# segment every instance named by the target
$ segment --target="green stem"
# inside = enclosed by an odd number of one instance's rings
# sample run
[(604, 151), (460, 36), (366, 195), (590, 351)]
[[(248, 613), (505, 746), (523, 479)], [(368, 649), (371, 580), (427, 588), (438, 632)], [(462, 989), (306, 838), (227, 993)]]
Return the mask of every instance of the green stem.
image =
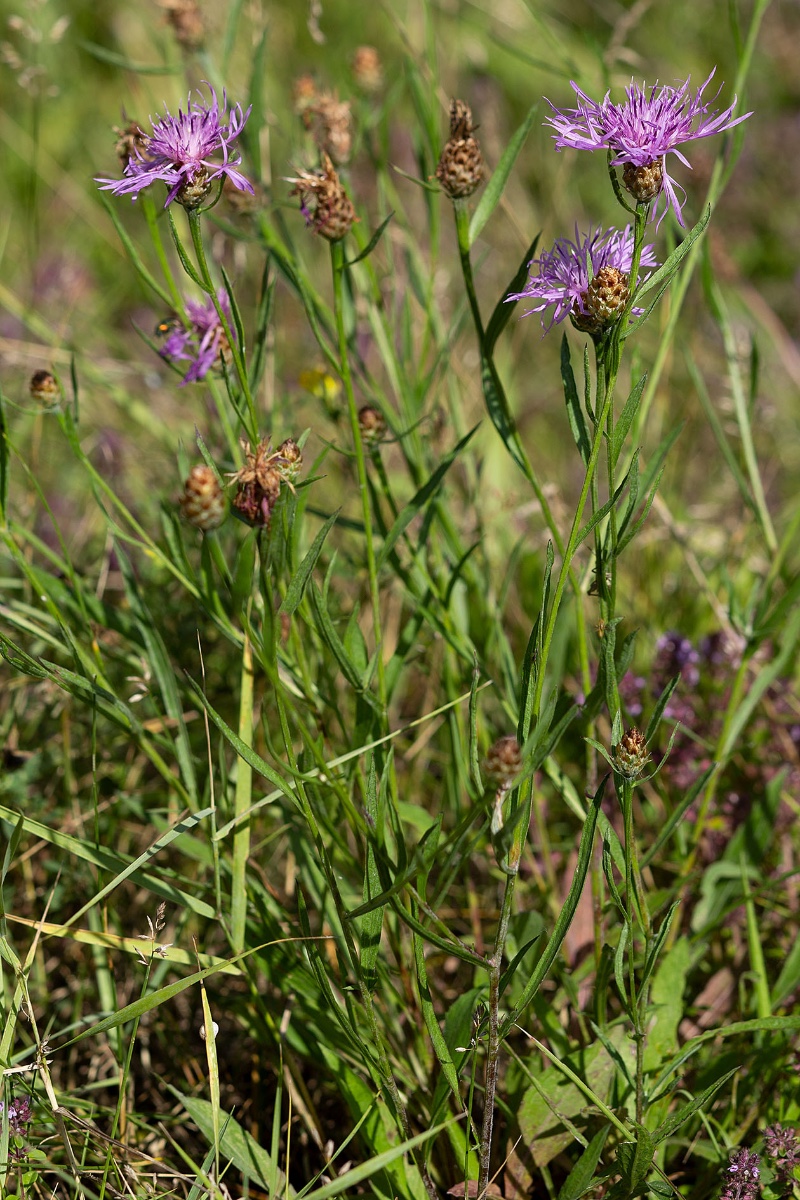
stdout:
[[(231, 873), (231, 946), (235, 954), (239, 954), (244, 950), (247, 903), (247, 865), (250, 852), (250, 818), (240, 819), (234, 831)], [(238, 736), (247, 747), (253, 746), (253, 670), (252, 651), (249, 637), (245, 634), (242, 656)], [(237, 769), (234, 804), (234, 817), (239, 818), (250, 808), (252, 800), (252, 769), (240, 755), (237, 760)]]
[(385, 718), (386, 686), (383, 650), (379, 584), (373, 536), (372, 518), (365, 453), (349, 361), (347, 337), (344, 322), (344, 278), (345, 264), (343, 244), (341, 240), (330, 243), (334, 299), (334, 314), (337, 334), (339, 357), (339, 369), (346, 395), (354, 448), (365, 535), (365, 542), (377, 667), (378, 692)]

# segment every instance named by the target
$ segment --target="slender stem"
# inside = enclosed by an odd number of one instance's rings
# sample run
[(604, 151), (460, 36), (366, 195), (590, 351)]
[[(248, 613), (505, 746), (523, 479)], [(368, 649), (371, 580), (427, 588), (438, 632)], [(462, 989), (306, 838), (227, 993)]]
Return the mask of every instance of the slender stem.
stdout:
[(334, 313), (337, 333), (339, 356), (339, 368), (347, 399), (355, 456), (365, 535), (365, 542), (377, 667), (378, 692), (385, 716), (386, 696), (386, 685), (383, 652), (379, 585), (373, 535), (371, 505), (367, 475), (366, 458), (359, 420), (350, 367), (347, 338), (344, 322), (344, 251), (342, 241), (331, 242), (331, 257), (334, 298)]
[(197, 210), (187, 209), (186, 212), (201, 279), (213, 303), (228, 342), (237, 377), (247, 404), (250, 423), (248, 434), (253, 443), (258, 442), (258, 419), (243, 356), (243, 348), (239, 345), (227, 316), (219, 300), (216, 287), (211, 277), (202, 237), (200, 214)]
[[(247, 903), (247, 865), (250, 852), (250, 818), (239, 820), (234, 832), (231, 871), (231, 945), (234, 953), (239, 954), (244, 950)], [(253, 702), (254, 698), (252, 650), (249, 638), (245, 633), (242, 655), (238, 736), (246, 746), (251, 746), (253, 741)], [(234, 817), (239, 818), (250, 808), (252, 800), (252, 769), (240, 755), (237, 759), (237, 770), (234, 805)]]

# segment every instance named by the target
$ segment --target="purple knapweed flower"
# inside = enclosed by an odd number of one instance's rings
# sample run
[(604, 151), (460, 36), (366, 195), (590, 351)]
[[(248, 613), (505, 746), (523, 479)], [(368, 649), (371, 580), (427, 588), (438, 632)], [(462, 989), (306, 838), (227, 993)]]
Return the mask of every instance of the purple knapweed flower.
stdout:
[(756, 1200), (760, 1193), (760, 1184), (759, 1155), (742, 1147), (732, 1151), (729, 1164), (726, 1173), (726, 1181), (720, 1193), (720, 1200)]
[[(552, 250), (544, 253), (528, 265), (538, 267), (538, 275), (531, 276), (524, 290), (506, 297), (506, 302), (520, 300), (537, 301), (522, 315), (526, 316), (554, 305), (554, 312), (548, 325), (542, 317), (542, 324), (546, 332), (569, 315), (580, 317), (588, 314), (587, 295), (590, 284), (606, 267), (627, 276), (631, 269), (634, 241), (631, 226), (621, 231), (612, 229), (606, 231), (590, 229), (583, 238), (576, 227), (576, 242), (563, 238), (556, 241)], [(646, 270), (657, 266), (652, 245), (645, 245), (641, 254), (640, 267)]]
[(729, 130), (749, 117), (751, 113), (732, 118), (737, 99), (722, 112), (709, 110), (719, 91), (709, 100), (704, 100), (703, 95), (714, 74), (713, 70), (695, 96), (690, 95), (688, 79), (678, 87), (654, 85), (649, 91), (632, 81), (623, 103), (613, 104), (608, 92), (600, 104), (591, 99), (573, 81), (572, 86), (578, 99), (578, 108), (561, 110), (552, 105), (553, 113), (546, 121), (555, 131), (556, 149), (570, 148), (590, 150), (605, 149), (612, 151), (612, 164), (623, 166), (625, 185), (637, 200), (648, 201), (662, 194), (666, 201), (659, 222), (671, 207), (682, 227), (682, 201), (678, 198), (676, 187), (685, 195), (669, 176), (666, 166), (666, 155), (673, 153), (691, 170), (689, 162), (678, 148), (681, 144)]
[[(240, 104), (231, 108), (229, 118), (226, 122), (227, 98), (224, 92), (221, 112), (215, 91), (209, 84), (210, 102), (188, 100), (186, 113), (180, 109), (176, 117), (167, 112), (152, 122), (153, 134), (142, 134), (142, 144), (135, 144), (121, 180), (100, 178), (95, 181), (116, 195), (130, 194), (135, 200), (141, 190), (160, 180), (168, 186), (165, 208), (175, 199), (188, 208), (197, 207), (209, 193), (214, 178), (227, 178), (239, 190), (254, 193), (254, 187), (238, 169), (242, 159), (238, 152), (231, 158), (230, 146), (242, 131), (252, 109), (243, 112)], [(222, 154), (222, 162), (215, 161), (213, 155)]]
[[(228, 338), (212, 299), (209, 295), (204, 301), (187, 301), (186, 310), (189, 321), (188, 326), (177, 323), (164, 323), (168, 331), (165, 340), (159, 351), (160, 355), (170, 362), (188, 361), (192, 364), (182, 380), (182, 385), (202, 380), (213, 366), (219, 363), (220, 358), (226, 360), (230, 350)], [(220, 289), (217, 294), (219, 305), (225, 315), (231, 333), (235, 336), (229, 299), (225, 289)]]

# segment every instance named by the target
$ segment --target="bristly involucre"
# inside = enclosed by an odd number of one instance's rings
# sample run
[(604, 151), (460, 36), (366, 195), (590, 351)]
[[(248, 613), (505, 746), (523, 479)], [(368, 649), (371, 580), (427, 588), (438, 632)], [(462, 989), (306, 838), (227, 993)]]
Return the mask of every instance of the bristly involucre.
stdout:
[[(152, 121), (153, 134), (142, 134), (142, 145), (134, 145), (122, 180), (98, 178), (101, 189), (111, 190), (115, 195), (130, 194), (134, 200), (140, 191), (159, 180), (168, 186), (165, 208), (176, 198), (188, 207), (196, 207), (208, 194), (215, 179), (227, 177), (237, 189), (253, 193), (253, 186), (238, 169), (242, 159), (238, 153), (231, 154), (231, 146), (241, 133), (251, 110), (243, 111), (240, 104), (232, 107), (226, 122), (227, 98), (224, 92), (221, 111), (215, 90), (209, 84), (210, 102), (188, 100), (186, 113), (181, 110), (174, 116), (168, 112)], [(222, 161), (215, 160), (214, 155), (222, 155)]]
[[(542, 324), (546, 331), (572, 314), (587, 315), (587, 294), (591, 280), (604, 268), (613, 268), (627, 276), (631, 269), (633, 252), (633, 232), (628, 225), (624, 230), (589, 230), (585, 236), (581, 235), (576, 227), (574, 242), (566, 238), (557, 240), (552, 249), (530, 263), (529, 267), (538, 267), (538, 275), (532, 275), (523, 291), (507, 296), (506, 301), (534, 301), (523, 315), (540, 312), (552, 306), (554, 310), (549, 324), (542, 317)], [(657, 266), (652, 245), (645, 245), (642, 250), (639, 269), (646, 273)]]
[[(683, 226), (682, 203), (666, 167), (666, 155), (674, 153), (687, 168), (689, 163), (678, 147), (682, 144), (729, 130), (753, 114), (732, 117), (738, 100), (722, 111), (708, 111), (719, 91), (709, 100), (704, 100), (704, 92), (714, 75), (713, 71), (695, 95), (691, 96), (689, 78), (678, 87), (653, 85), (649, 90), (633, 81), (626, 91), (626, 100), (620, 104), (612, 103), (609, 92), (599, 104), (591, 99), (572, 81), (579, 105), (573, 109), (559, 109), (552, 105), (553, 113), (546, 121), (555, 131), (556, 149), (569, 148), (591, 150), (604, 149), (612, 151), (612, 163), (628, 168), (625, 183), (636, 197), (635, 182), (636, 169), (649, 168), (655, 163), (660, 166), (661, 178), (655, 177), (655, 185), (665, 200), (659, 222), (671, 207), (679, 223)], [(646, 190), (638, 196), (642, 201), (650, 198)]]
[[(188, 327), (178, 324), (169, 333), (158, 353), (169, 362), (188, 361), (191, 365), (183, 378), (182, 385), (202, 380), (211, 368), (220, 363), (221, 359), (226, 361), (230, 351), (229, 341), (211, 296), (203, 301), (187, 301), (186, 310), (189, 321)], [(235, 332), (232, 322), (229, 298), (225, 289), (218, 289), (217, 298), (221, 308), (235, 337)]]

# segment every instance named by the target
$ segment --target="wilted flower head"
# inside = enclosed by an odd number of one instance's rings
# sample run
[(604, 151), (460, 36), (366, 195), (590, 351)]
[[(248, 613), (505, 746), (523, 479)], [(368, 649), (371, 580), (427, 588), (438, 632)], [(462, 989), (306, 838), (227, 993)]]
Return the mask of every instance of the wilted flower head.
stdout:
[(305, 107), (301, 115), (305, 126), (309, 130), (318, 148), (328, 154), (335, 165), (340, 166), (347, 163), (350, 157), (352, 148), (352, 115), (349, 101), (340, 101), (336, 92), (320, 91)]
[(724, 1185), (720, 1193), (720, 1200), (755, 1200), (759, 1195), (760, 1162), (759, 1155), (742, 1147), (732, 1151)]
[(301, 208), (307, 224), (316, 232), (330, 241), (338, 241), (346, 235), (357, 218), (352, 204), (327, 153), (321, 151), (321, 169), (316, 171), (298, 170), (298, 176), (285, 180), (295, 185), (290, 194), (300, 196)]
[(252, 525), (268, 528), (283, 482), (291, 488), (302, 464), (302, 453), (293, 438), (285, 439), (276, 452), (272, 450), (270, 438), (268, 437), (258, 443), (254, 452), (249, 443), (244, 441), (245, 465), (230, 477), (237, 487), (232, 503), (235, 510)]
[[(578, 318), (592, 315), (588, 304), (590, 283), (605, 269), (609, 268), (627, 277), (632, 265), (634, 239), (630, 225), (623, 230), (590, 230), (582, 238), (576, 226), (576, 240), (558, 239), (552, 250), (544, 253), (528, 265), (538, 267), (538, 275), (532, 275), (523, 291), (506, 297), (507, 301), (525, 300), (535, 302), (523, 315), (540, 312), (551, 306), (556, 306), (549, 324), (542, 323), (546, 331), (570, 315)], [(652, 245), (645, 245), (642, 250), (639, 268), (653, 268), (657, 265)]]
[[(230, 351), (229, 341), (212, 298), (208, 296), (204, 301), (187, 301), (188, 327), (176, 322), (165, 322), (158, 328), (168, 334), (159, 352), (163, 358), (171, 362), (184, 360), (192, 363), (182, 380), (183, 384), (202, 380), (213, 366), (226, 359)], [(220, 289), (217, 294), (219, 305), (228, 322), (228, 326), (235, 337), (231, 314), (230, 303), (225, 289)]]
[[(169, 189), (164, 207), (176, 199), (187, 208), (197, 207), (209, 194), (214, 178), (228, 178), (237, 188), (253, 193), (253, 186), (237, 168), (242, 160), (239, 154), (231, 158), (231, 145), (243, 130), (251, 109), (244, 112), (239, 104), (232, 108), (226, 123), (227, 98), (224, 92), (221, 112), (215, 90), (209, 85), (210, 103), (189, 100), (186, 113), (180, 109), (176, 117), (167, 112), (152, 122), (153, 134), (142, 134), (143, 144), (134, 144), (122, 180), (100, 178), (95, 181), (116, 195), (130, 194), (134, 200), (142, 189), (161, 180)], [(216, 154), (222, 154), (222, 163), (213, 159)]]
[(196, 0), (159, 0), (160, 6), (166, 10), (167, 18), (174, 31), (177, 40), (184, 50), (193, 51), (202, 47), (205, 40), (205, 28), (203, 18)]
[(638, 200), (648, 201), (662, 192), (666, 200), (659, 222), (671, 207), (680, 225), (684, 225), (681, 202), (666, 168), (666, 156), (673, 152), (686, 167), (691, 166), (678, 148), (681, 144), (729, 130), (752, 114), (732, 118), (737, 100), (721, 112), (708, 110), (719, 91), (708, 101), (702, 95), (714, 75), (713, 70), (705, 82), (692, 97), (689, 78), (677, 88), (655, 84), (649, 91), (632, 81), (626, 92), (626, 102), (613, 104), (608, 92), (600, 104), (590, 98), (573, 81), (572, 86), (578, 99), (577, 108), (561, 110), (552, 105), (553, 113), (546, 121), (555, 131), (556, 147), (592, 150), (605, 149), (612, 151), (612, 164), (624, 166), (624, 185)]

